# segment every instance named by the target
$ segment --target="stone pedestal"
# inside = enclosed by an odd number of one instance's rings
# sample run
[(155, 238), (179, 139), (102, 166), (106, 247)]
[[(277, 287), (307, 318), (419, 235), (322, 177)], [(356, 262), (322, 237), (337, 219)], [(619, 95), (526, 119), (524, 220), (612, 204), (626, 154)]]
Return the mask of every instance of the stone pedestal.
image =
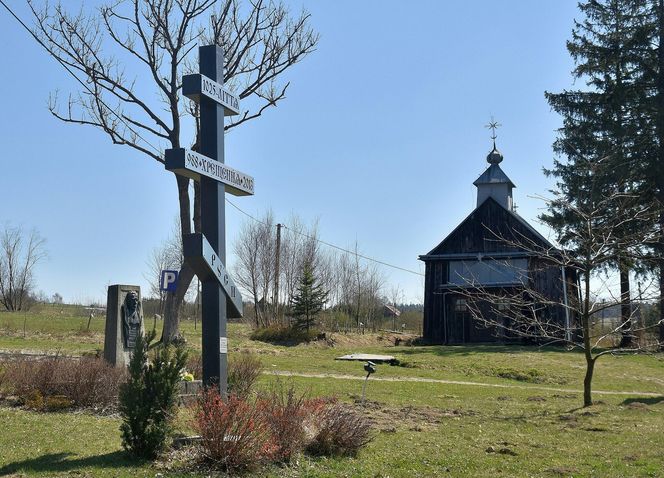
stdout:
[(144, 325), (140, 290), (139, 286), (115, 284), (108, 287), (104, 347), (104, 359), (116, 367), (126, 367), (129, 363), (131, 353), (134, 349), (138, 334), (144, 334)]

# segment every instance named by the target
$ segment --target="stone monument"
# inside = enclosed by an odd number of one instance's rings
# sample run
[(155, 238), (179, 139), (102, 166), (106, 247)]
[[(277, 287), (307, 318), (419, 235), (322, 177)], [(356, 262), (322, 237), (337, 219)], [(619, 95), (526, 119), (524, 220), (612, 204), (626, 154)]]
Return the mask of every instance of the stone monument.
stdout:
[(117, 367), (123, 367), (128, 365), (131, 353), (135, 347), (136, 341), (139, 334), (144, 334), (143, 316), (140, 291), (140, 287), (131, 285), (116, 285), (108, 286), (104, 349), (104, 360)]

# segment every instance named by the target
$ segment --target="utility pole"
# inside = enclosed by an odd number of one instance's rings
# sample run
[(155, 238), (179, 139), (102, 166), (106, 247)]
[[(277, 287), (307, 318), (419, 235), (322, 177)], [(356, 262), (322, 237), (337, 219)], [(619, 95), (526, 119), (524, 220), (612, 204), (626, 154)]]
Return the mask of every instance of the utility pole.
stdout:
[(273, 296), (273, 302), (275, 318), (278, 320), (279, 298), (279, 287), (280, 265), (280, 258), (281, 236), (281, 228), (284, 226), (280, 223), (276, 225), (277, 229), (276, 244), (275, 271), (274, 287)]

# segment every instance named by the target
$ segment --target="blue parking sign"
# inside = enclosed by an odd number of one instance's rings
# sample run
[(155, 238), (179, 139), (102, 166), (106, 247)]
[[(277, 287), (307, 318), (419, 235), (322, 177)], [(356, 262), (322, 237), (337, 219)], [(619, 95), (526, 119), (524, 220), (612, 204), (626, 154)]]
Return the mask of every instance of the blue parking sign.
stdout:
[(177, 286), (178, 276), (178, 271), (172, 270), (162, 270), (161, 274), (160, 287), (160, 291), (175, 292)]

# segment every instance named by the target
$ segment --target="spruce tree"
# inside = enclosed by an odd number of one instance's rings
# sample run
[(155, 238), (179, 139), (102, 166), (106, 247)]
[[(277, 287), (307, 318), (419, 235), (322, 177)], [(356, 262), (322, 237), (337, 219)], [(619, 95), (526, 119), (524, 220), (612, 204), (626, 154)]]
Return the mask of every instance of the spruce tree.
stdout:
[(317, 283), (311, 265), (307, 263), (304, 267), (297, 290), (293, 298), (293, 315), (295, 318), (295, 327), (309, 331), (314, 322), (317, 315), (323, 308), (327, 300), (329, 292), (324, 290), (322, 284)]
[[(574, 214), (555, 205), (574, 204), (582, 197), (592, 201), (600, 200), (605, 193), (617, 186), (622, 194), (615, 194), (615, 201), (607, 205), (615, 215), (627, 217), (631, 214), (630, 208), (640, 207), (630, 198), (643, 195), (646, 187), (647, 165), (643, 155), (644, 145), (648, 144), (650, 136), (644, 130), (642, 110), (647, 101), (648, 91), (644, 67), (644, 44), (651, 35), (652, 24), (646, 0), (590, 0), (578, 5), (585, 18), (580, 22), (576, 22), (567, 48), (575, 63), (573, 77), (586, 83), (586, 89), (564, 91), (560, 93), (545, 93), (550, 106), (563, 117), (563, 125), (554, 144), (554, 151), (566, 159), (554, 161), (554, 168), (545, 172), (557, 179), (557, 192), (562, 201), (554, 201), (547, 214), (541, 218), (558, 232), (558, 240), (564, 246), (573, 242), (575, 228), (584, 226), (574, 223)], [(629, 346), (632, 339), (629, 273), (636, 266), (633, 251), (641, 245), (627, 243), (617, 238), (613, 258), (607, 265), (618, 269), (620, 277), (621, 316), (623, 329), (622, 347)], [(632, 231), (624, 230), (625, 236), (633, 237)], [(590, 190), (589, 173), (595, 186)]]
[(647, 190), (643, 197), (645, 201), (652, 201), (652, 205), (658, 208), (658, 217), (654, 226), (658, 234), (651, 263), (654, 269), (658, 271), (660, 299), (659, 304), (660, 344), (664, 344), (664, 0), (649, 0), (648, 4), (650, 28), (643, 43), (643, 67), (646, 77), (646, 87), (651, 93), (642, 118), (644, 132), (651, 138), (651, 142), (643, 151), (647, 167), (645, 182)]
[(165, 450), (168, 440), (173, 428), (172, 424), (176, 411), (180, 375), (186, 364), (187, 352), (183, 345), (176, 346), (160, 344), (152, 348), (152, 343), (155, 337), (155, 331), (149, 331), (146, 336), (139, 334), (129, 365), (129, 376), (127, 382), (121, 385), (119, 396), (119, 410), (122, 421), (120, 428), (123, 448), (135, 456), (143, 458), (152, 459)]

